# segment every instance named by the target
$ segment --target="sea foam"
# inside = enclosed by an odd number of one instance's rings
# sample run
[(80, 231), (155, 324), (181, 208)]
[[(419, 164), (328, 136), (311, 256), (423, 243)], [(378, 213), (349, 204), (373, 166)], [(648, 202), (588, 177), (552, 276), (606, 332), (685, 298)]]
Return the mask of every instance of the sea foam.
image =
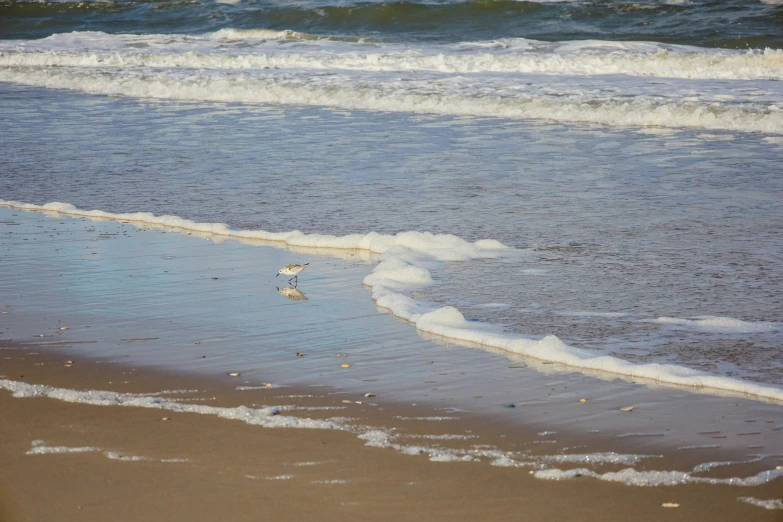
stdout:
[[(318, 420), (276, 415), (283, 407), (250, 408), (246, 406), (228, 407), (207, 406), (168, 401), (148, 394), (143, 395), (99, 390), (75, 390), (8, 380), (0, 377), (0, 390), (10, 391), (15, 398), (43, 397), (67, 402), (98, 406), (115, 406), (160, 409), (175, 412), (217, 416), (223, 419), (239, 420), (248, 424), (268, 428), (290, 428), (339, 430), (353, 433), (368, 446), (391, 449), (403, 455), (426, 456), (432, 462), (469, 462), (487, 460), (494, 466), (519, 468), (534, 467), (538, 471), (531, 471), (536, 479), (560, 480), (583, 476), (634, 486), (670, 486), (692, 483), (738, 486), (756, 486), (772, 481), (783, 475), (783, 469), (778, 468), (763, 471), (748, 477), (718, 478), (696, 477), (694, 473), (702, 471), (698, 465), (692, 472), (668, 470), (650, 470), (640, 471), (630, 468), (612, 472), (599, 473), (587, 468), (563, 470), (546, 468), (552, 462), (602, 466), (634, 464), (656, 456), (606, 453), (549, 455), (537, 456), (504, 451), (494, 447), (449, 448), (397, 443), (399, 436), (381, 428), (366, 426), (350, 426), (347, 421), (338, 419)], [(46, 446), (42, 440), (35, 440), (26, 455), (81, 453), (100, 453), (111, 460), (132, 461), (151, 460), (147, 457), (124, 454), (93, 447)], [(769, 509), (777, 508), (777, 501), (762, 501), (748, 497), (739, 499)], [(187, 459), (168, 458), (160, 462), (187, 462)], [(456, 436), (437, 437), (423, 435), (418, 437), (452, 439)], [(283, 479), (291, 476), (279, 476), (268, 479)]]
[[(703, 48), (647, 42), (621, 42), (592, 40), (549, 42), (517, 38), (412, 47), (406, 44), (380, 43), (368, 39), (312, 34), (289, 30), (226, 28), (204, 36), (110, 34), (99, 32), (78, 32), (59, 34), (33, 41), (0, 41), (0, 66), (119, 67), (246, 69), (269, 67), (380, 72), (387, 71), (428, 71), (452, 74), (499, 73), (537, 73), (567, 75), (622, 75), (693, 79), (750, 80), (783, 80), (783, 50), (773, 49), (740, 51)], [(279, 45), (279, 41), (300, 40), (305, 46), (293, 50)]]
[(726, 333), (746, 333), (767, 332), (779, 330), (783, 325), (771, 322), (751, 322), (729, 317), (709, 316), (700, 316), (692, 318), (684, 318), (662, 317), (644, 321), (646, 322), (655, 323), (675, 328), (695, 329), (709, 332)]
[(756, 486), (767, 483), (783, 475), (783, 470), (766, 470), (752, 476), (746, 477), (717, 478), (697, 477), (688, 472), (651, 470), (652, 471), (640, 471), (630, 468), (615, 472), (599, 473), (583, 468), (566, 470), (554, 469), (539, 470), (534, 473), (536, 478), (551, 480), (561, 480), (579, 477), (589, 477), (608, 482), (618, 482), (627, 485), (646, 487), (683, 485), (692, 483), (718, 485), (728, 485), (746, 487)]
[[(160, 35), (114, 35), (98, 32), (74, 32), (32, 41), (0, 41), (0, 81), (98, 94), (193, 101), (307, 105), (351, 109), (593, 123), (614, 126), (694, 128), (783, 134), (781, 93), (776, 81), (783, 79), (783, 50), (744, 51), (716, 50), (642, 42), (545, 42), (517, 39), (451, 44), (393, 44), (261, 29), (224, 29), (204, 36)], [(647, 78), (670, 78), (653, 84)], [(283, 45), (294, 38), (297, 46)]]
[(299, 231), (279, 232), (233, 229), (222, 223), (201, 223), (170, 215), (157, 216), (151, 213), (112, 213), (99, 210), (84, 210), (67, 203), (56, 202), (40, 205), (0, 200), (0, 205), (30, 211), (51, 211), (69, 215), (164, 226), (185, 231), (194, 231), (227, 237), (263, 240), (278, 244), (328, 249), (349, 249), (366, 250), (380, 254), (380, 261), (372, 273), (365, 277), (363, 283), (370, 288), (377, 305), (388, 310), (394, 315), (411, 323), (420, 331), (455, 340), (565, 365), (578, 370), (591, 370), (658, 382), (710, 390), (744, 394), (751, 397), (783, 401), (783, 389), (774, 386), (714, 375), (677, 365), (656, 363), (638, 364), (568, 345), (554, 335), (538, 338), (503, 331), (499, 326), (467, 320), (457, 308), (450, 306), (437, 307), (411, 298), (409, 292), (434, 284), (430, 270), (436, 269), (444, 263), (520, 255), (519, 251), (510, 248), (495, 240), (481, 240), (472, 243), (453, 235), (422, 232), (404, 232), (393, 235), (371, 233), (340, 236), (320, 234), (305, 234)]

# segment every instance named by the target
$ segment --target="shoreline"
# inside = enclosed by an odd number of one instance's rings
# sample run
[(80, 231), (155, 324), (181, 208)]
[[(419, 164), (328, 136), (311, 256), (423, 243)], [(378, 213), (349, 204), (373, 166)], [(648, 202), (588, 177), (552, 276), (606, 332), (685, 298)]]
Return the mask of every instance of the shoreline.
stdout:
[[(3, 458), (15, 480), (2, 486), (5, 498), (27, 498), (17, 488), (49, 483), (54, 508), (96, 506), (95, 520), (129, 508), (140, 520), (163, 508), (173, 521), (218, 508), (201, 505), (215, 488), (230, 484), (220, 495), (219, 508), (249, 519), (260, 487), (266, 503), (302, 503), (302, 511), (274, 510), (276, 517), (298, 519), (324, 514), (325, 519), (439, 519), (514, 518), (521, 508), (533, 519), (615, 520), (707, 516), (712, 520), (773, 519), (780, 514), (736, 500), (740, 497), (778, 500), (783, 462), (778, 404), (591, 376), (513, 356), (451, 345), (447, 339), (432, 339), (378, 311), (355, 277), (368, 271), (367, 260), (311, 258), (319, 265), (299, 287), (308, 297), (303, 301), (278, 294), (269, 268), (287, 262), (291, 252), (230, 242), (220, 244), (158, 230), (139, 230), (120, 223), (34, 217), (13, 228), (14, 237), (3, 240), (14, 277), (7, 281), (0, 330), (0, 408), (5, 412)], [(149, 483), (167, 492), (160, 503), (143, 501), (137, 511), (127, 505), (135, 495), (150, 496)], [(12, 517), (29, 518), (24, 509), (46, 509), (28, 499), (9, 508)], [(123, 481), (123, 495), (112, 493), (107, 483)], [(400, 504), (400, 512), (382, 513), (388, 503)], [(39, 512), (33, 519), (52, 519), (55, 514)], [(81, 482), (95, 491), (70, 490)], [(181, 512), (168, 511), (197, 498)]]
[[(539, 432), (572, 432), (605, 440), (604, 452), (635, 438), (637, 446), (653, 448), (654, 453), (683, 452), (680, 448), (713, 449), (718, 461), (733, 460), (750, 452), (783, 453), (773, 430), (781, 405), (731, 395), (697, 394), (692, 390), (580, 372), (556, 364), (536, 363), (535, 359), (454, 345), (446, 339), (424, 334), (380, 312), (356, 280), (370, 271), (366, 260), (347, 257), (343, 260), (310, 256), (314, 272), (299, 286), (310, 298), (302, 300), (279, 296), (271, 268), (291, 261), (289, 251), (231, 241), (219, 243), (159, 230), (138, 229), (121, 223), (71, 219), (54, 220), (22, 212), (6, 240), (5, 263), (24, 268), (5, 284), (6, 301), (0, 321), (1, 334), (41, 350), (54, 346), (69, 350), (72, 358), (111, 361), (142, 368), (229, 380), (228, 373), (238, 372), (254, 386), (269, 380), (301, 388), (323, 383), (354, 394), (377, 393), (397, 404), (427, 403), (444, 411), (465, 411), (492, 424), (535, 428)], [(694, 454), (692, 466), (706, 462)]]
[[(265, 428), (194, 413), (131, 407), (101, 407), (46, 398), (15, 398), (0, 390), (0, 403), (8, 421), (3, 423), (4, 494), (9, 521), (32, 519), (97, 520), (125, 512), (132, 521), (164, 511), (168, 520), (185, 520), (200, 512), (208, 518), (222, 512), (237, 520), (252, 519), (261, 498), (265, 514), (291, 521), (319, 513), (323, 520), (338, 520), (351, 515), (370, 520), (433, 519), (514, 518), (524, 512), (526, 520), (573, 518), (577, 520), (665, 520), (699, 516), (715, 520), (779, 520), (780, 512), (765, 510), (737, 500), (738, 496), (772, 500), (780, 493), (779, 480), (755, 487), (702, 484), (650, 487), (633, 487), (585, 478), (556, 481), (540, 480), (531, 475), (532, 469), (494, 466), (486, 459), (470, 462), (434, 462), (426, 456), (367, 446), (366, 440), (338, 429)], [(149, 393), (175, 389), (199, 391), (174, 395), (184, 403), (225, 407), (270, 405), (281, 402), (308, 407), (343, 407), (344, 394), (323, 394), (322, 389), (274, 388), (240, 391), (232, 378), (214, 380), (85, 361), (66, 366), (68, 353), (38, 353), (5, 345), (0, 351), (5, 377), (70, 389), (116, 390), (125, 393)], [(344, 410), (291, 410), (290, 415), (319, 419), (349, 415), (359, 424), (377, 428), (392, 425), (402, 433), (437, 436), (445, 430), (477, 439), (432, 440), (439, 446), (461, 446), (505, 440), (508, 447), (546, 453), (544, 445), (525, 445), (537, 435), (533, 429), (488, 424), (469, 416), (434, 422), (415, 418), (439, 413), (430, 406), (406, 406), (377, 399), (375, 406), (352, 404)], [(38, 447), (92, 449), (54, 454), (24, 454)], [(31, 501), (43, 492), (52, 500), (46, 504)], [(627, 467), (608, 464), (596, 468), (602, 471)], [(407, 440), (414, 447), (427, 439), (411, 438)], [(680, 504), (678, 509), (663, 508), (664, 503)], [(749, 471), (741, 465), (731, 471)], [(158, 491), (151, 499), (149, 487)]]
[[(591, 373), (601, 378), (639, 379), (648, 383), (658, 383), (691, 390), (695, 393), (726, 395), (783, 404), (783, 389), (771, 384), (706, 372), (675, 364), (637, 363), (569, 345), (550, 333), (540, 339), (531, 339), (521, 334), (502, 331), (495, 324), (481, 324), (477, 326), (451, 305), (424, 305), (407, 295), (435, 283), (429, 269), (441, 268), (446, 262), (519, 256), (522, 252), (491, 239), (484, 239), (471, 243), (452, 235), (434, 235), (430, 233), (404, 232), (393, 235), (371, 233), (340, 236), (302, 233), (298, 230), (274, 233), (261, 230), (236, 230), (222, 223), (201, 223), (170, 215), (157, 216), (148, 212), (116, 214), (100, 210), (84, 210), (67, 203), (54, 202), (42, 205), (0, 200), (0, 206), (15, 210), (133, 225), (145, 231), (149, 227), (177, 233), (196, 234), (206, 239), (218, 241), (232, 239), (278, 248), (292, 247), (328, 255), (337, 250), (362, 252), (362, 261), (378, 263), (363, 279), (363, 285), (371, 290), (373, 301), (377, 308), (414, 327), (416, 334), (433, 336), (447, 342), (454, 341), (462, 345), (503, 352), (507, 356), (519, 356), (546, 364), (551, 363), (586, 374)], [(752, 323), (726, 317), (712, 317), (716, 320), (729, 320), (744, 329)], [(757, 323), (757, 327), (774, 330), (778, 328), (775, 323)], [(681, 319), (686, 323), (699, 323), (689, 319)]]

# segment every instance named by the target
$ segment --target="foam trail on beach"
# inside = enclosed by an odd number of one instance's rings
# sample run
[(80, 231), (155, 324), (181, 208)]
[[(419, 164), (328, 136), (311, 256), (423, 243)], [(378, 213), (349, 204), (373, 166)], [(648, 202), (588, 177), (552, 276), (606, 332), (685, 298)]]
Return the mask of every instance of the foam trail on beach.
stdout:
[(289, 245), (328, 249), (362, 249), (380, 254), (379, 263), (362, 283), (372, 288), (372, 297), (378, 306), (389, 310), (392, 314), (413, 324), (420, 331), (489, 348), (558, 363), (580, 370), (590, 370), (701, 389), (737, 393), (753, 397), (783, 401), (783, 389), (774, 386), (715, 375), (678, 365), (653, 363), (637, 364), (615, 357), (568, 345), (554, 335), (537, 338), (503, 331), (499, 326), (467, 320), (459, 310), (451, 306), (437, 307), (412, 298), (409, 293), (435, 283), (431, 273), (449, 262), (517, 256), (522, 259), (522, 253), (493, 240), (481, 240), (471, 243), (456, 236), (445, 234), (439, 235), (423, 232), (402, 232), (395, 235), (372, 233), (341, 236), (308, 234), (297, 231), (275, 233), (259, 230), (235, 230), (222, 223), (200, 223), (174, 216), (156, 216), (150, 213), (113, 213), (97, 210), (81, 210), (70, 204), (58, 202), (40, 205), (0, 200), (0, 205), (30, 211), (51, 211), (69, 215), (141, 223), (212, 234), (219, 236), (270, 241), (281, 246)]
[[(0, 388), (10, 392), (17, 398), (45, 397), (66, 402), (100, 406), (114, 406), (135, 407), (180, 412), (185, 412), (216, 416), (225, 419), (239, 420), (248, 424), (272, 428), (330, 429), (341, 430), (345, 429), (345, 425), (335, 421), (303, 418), (280, 415), (282, 408), (275, 406), (256, 408), (241, 406), (232, 408), (183, 403), (144, 395), (97, 390), (74, 390), (0, 379)], [(96, 448), (86, 448), (79, 451), (96, 451)]]
[(738, 500), (764, 509), (771, 510), (783, 510), (783, 500), (779, 499), (760, 499), (752, 497), (738, 497)]
[(536, 471), (533, 475), (537, 478), (549, 480), (560, 480), (578, 477), (589, 477), (608, 482), (616, 482), (628, 485), (644, 487), (671, 486), (692, 484), (728, 485), (746, 487), (758, 486), (769, 482), (783, 476), (783, 469), (765, 470), (753, 476), (743, 478), (739, 477), (723, 478), (697, 477), (688, 472), (676, 471), (640, 471), (630, 468), (615, 472), (598, 473), (584, 468), (579, 468), (570, 470), (550, 469)]
[[(149, 408), (175, 412), (217, 416), (222, 419), (239, 420), (248, 424), (268, 428), (330, 429), (353, 433), (368, 446), (391, 449), (403, 455), (426, 455), (432, 462), (459, 462), (488, 461), (492, 466), (539, 469), (533, 473), (537, 479), (559, 480), (582, 476), (590, 476), (604, 481), (617, 482), (634, 486), (670, 486), (689, 483), (718, 484), (737, 486), (752, 486), (767, 483), (783, 475), (783, 469), (770, 469), (748, 477), (723, 479), (696, 477), (690, 472), (662, 470), (640, 471), (630, 468), (615, 472), (600, 473), (584, 468), (566, 470), (542, 469), (552, 462), (602, 466), (634, 464), (658, 456), (607, 453), (548, 455), (538, 456), (508, 452), (492, 447), (447, 448), (395, 442), (399, 435), (380, 428), (369, 426), (351, 426), (348, 419), (335, 419), (319, 420), (277, 415), (284, 407), (250, 408), (246, 406), (220, 407), (169, 401), (144, 395), (98, 390), (76, 390), (28, 383), (0, 378), (0, 390), (8, 391), (16, 398), (46, 398), (84, 405)], [(142, 456), (127, 455), (94, 447), (46, 446), (43, 440), (35, 440), (26, 455), (81, 453), (99, 453), (112, 460), (131, 461), (151, 460)], [(161, 462), (186, 462), (188, 459), (161, 459)]]

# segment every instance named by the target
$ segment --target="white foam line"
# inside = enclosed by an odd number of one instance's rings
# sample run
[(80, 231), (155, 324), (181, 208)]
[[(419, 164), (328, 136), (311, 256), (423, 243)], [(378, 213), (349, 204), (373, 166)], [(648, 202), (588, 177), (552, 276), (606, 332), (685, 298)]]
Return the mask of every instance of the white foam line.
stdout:
[(613, 452), (605, 453), (579, 454), (570, 454), (556, 455), (537, 457), (540, 459), (548, 462), (567, 463), (604, 464), (617, 464), (630, 465), (635, 464), (643, 459), (652, 458), (660, 458), (662, 455), (648, 455), (620, 454)]
[(533, 473), (536, 478), (550, 480), (562, 480), (585, 476), (595, 478), (602, 481), (622, 483), (628, 485), (644, 487), (659, 486), (672, 486), (693, 483), (716, 485), (727, 485), (745, 487), (758, 486), (772, 481), (783, 475), (783, 469), (767, 470), (749, 477), (714, 478), (700, 477), (694, 477), (690, 472), (672, 471), (638, 471), (632, 468), (627, 468), (617, 472), (598, 473), (584, 468), (566, 470), (554, 469), (537, 470)]
[(264, 477), (267, 479), (265, 480), (288, 480), (293, 479), (293, 475), (279, 475), (277, 476)]
[(98, 448), (94, 447), (79, 447), (57, 446), (34, 445), (32, 449), (29, 450), (24, 454), (29, 455), (59, 454), (70, 453), (78, 453), (97, 452), (102, 451)]
[(415, 84), (405, 85), (390, 79), (367, 78), (363, 80), (339, 76), (304, 75), (296, 72), (255, 74), (230, 72), (189, 74), (175, 69), (138, 70), (134, 68), (117, 69), (111, 76), (102, 68), (34, 67), (0, 67), (0, 81), (47, 88), (75, 90), (86, 93), (144, 98), (226, 103), (275, 104), (343, 108), (341, 109), (517, 119), (529, 119), (626, 127), (665, 127), (783, 134), (779, 107), (773, 103), (762, 102), (722, 103), (714, 100), (679, 96), (659, 96), (639, 94), (631, 97), (622, 97), (577, 93), (555, 96), (543, 91), (510, 86), (488, 87), (487, 92), (476, 93), (475, 85), (458, 78), (448, 82), (453, 88), (445, 89), (442, 82), (419, 80)]
[[(36, 205), (13, 201), (0, 200), (0, 205), (21, 210), (34, 211), (48, 211), (75, 216), (158, 225), (175, 229), (200, 232), (221, 236), (242, 239), (253, 239), (280, 243), (291, 246), (331, 249), (365, 250), (375, 253), (382, 254), (395, 247), (404, 248), (397, 257), (402, 258), (407, 255), (412, 260), (416, 260), (416, 253), (430, 258), (430, 266), (438, 266), (431, 261), (459, 261), (471, 259), (499, 257), (504, 250), (510, 249), (496, 240), (484, 240), (470, 243), (456, 236), (445, 234), (438, 235), (425, 232), (402, 232), (395, 235), (385, 235), (373, 232), (340, 236), (317, 234), (305, 234), (297, 230), (277, 233), (260, 230), (236, 230), (222, 223), (210, 223), (196, 222), (176, 216), (166, 215), (157, 216), (149, 212), (126, 213), (112, 213), (99, 210), (84, 210), (67, 203), (54, 202), (43, 205)], [(429, 282), (429, 272), (423, 275), (417, 274), (417, 279)]]
[(403, 435), (409, 438), (418, 438), (436, 440), (465, 440), (477, 438), (479, 437), (476, 435), (448, 434), (435, 435), (427, 434), (424, 435), (416, 434)]
[[(139, 395), (97, 390), (81, 391), (0, 379), (0, 389), (10, 391), (15, 398), (41, 397), (96, 406), (127, 406), (214, 415), (221, 418), (240, 420), (249, 424), (270, 428), (307, 428), (340, 430), (355, 433), (367, 446), (392, 449), (403, 455), (426, 455), (432, 462), (467, 462), (489, 459), (490, 465), (505, 467), (540, 467), (549, 462), (574, 462), (599, 465), (632, 463), (657, 456), (608, 453), (552, 455), (538, 457), (508, 452), (492, 447), (476, 447), (458, 449), (399, 444), (394, 442), (399, 436), (382, 429), (366, 426), (349, 427), (334, 420), (326, 421), (275, 416), (271, 408), (253, 409), (242, 406), (233, 408), (187, 405)], [(584, 468), (566, 470), (554, 469), (541, 469), (531, 472), (538, 479), (559, 480), (588, 475), (603, 481), (616, 482), (637, 486), (670, 486), (689, 483), (720, 484), (739, 486), (754, 486), (767, 483), (783, 475), (783, 466), (743, 478), (716, 478), (696, 477), (688, 472), (655, 470), (651, 471), (638, 471), (632, 468), (600, 474)], [(27, 455), (100, 452), (107, 458), (125, 461), (150, 460), (145, 457), (124, 455), (94, 447), (45, 446), (42, 440), (34, 440)], [(310, 461), (292, 464), (296, 466), (311, 466), (319, 463)], [(162, 459), (161, 462), (187, 462), (187, 459)], [(291, 475), (266, 478), (273, 480), (290, 479)], [(527, 460), (514, 460), (523, 455)]]
[(255, 409), (242, 406), (231, 408), (189, 404), (140, 395), (96, 390), (81, 391), (0, 379), (0, 388), (11, 392), (14, 398), (43, 397), (69, 402), (99, 406), (118, 406), (146, 408), (176, 412), (186, 412), (210, 415), (214, 415), (221, 418), (239, 420), (248, 424), (272, 428), (301, 428), (346, 430), (344, 425), (328, 420), (320, 420), (278, 415), (281, 407), (267, 407)]
[[(157, 397), (97, 390), (89, 390), (81, 391), (0, 379), (0, 390), (9, 390), (14, 398), (44, 397), (74, 403), (98, 406), (120, 406), (146, 408), (211, 415), (226, 419), (239, 420), (248, 424), (269, 428), (286, 428), (325, 429), (357, 433), (359, 438), (368, 441), (367, 445), (390, 448), (404, 455), (414, 455), (427, 454), (432, 461), (473, 461), (480, 455), (489, 455), (502, 454), (497, 450), (466, 451), (445, 449), (423, 446), (413, 446), (397, 444), (390, 441), (393, 436), (382, 430), (370, 427), (361, 427), (351, 428), (346, 423), (352, 419), (341, 419), (319, 420), (277, 415), (281, 407), (268, 407), (257, 409), (240, 406), (232, 408), (199, 405), (168, 401)], [(63, 453), (68, 452), (93, 452), (102, 450), (92, 447), (75, 448), (63, 447), (45, 447), (42, 441), (33, 441), (33, 447), (27, 454)], [(142, 458), (124, 456), (114, 452), (102, 452), (109, 458), (124, 460), (138, 460)]]
[[(135, 462), (152, 460), (147, 457), (131, 455), (125, 455), (119, 452), (113, 451), (104, 451), (99, 448), (89, 446), (81, 447), (59, 446), (46, 446), (42, 440), (34, 440), (32, 443), (32, 448), (25, 453), (27, 455), (44, 455), (57, 454), (80, 453), (99, 453), (111, 460), (116, 460), (128, 462)], [(187, 459), (161, 459), (161, 462), (187, 462)]]
[(144, 461), (149, 459), (147, 457), (139, 456), (134, 456), (122, 455), (121, 453), (110, 451), (106, 452), (103, 452), (104, 456), (112, 460), (129, 461)]
[(420, 417), (416, 417), (396, 416), (395, 418), (402, 420), (414, 420), (435, 421), (454, 420), (458, 420), (460, 417), (446, 416), (440, 416)]
[(767, 458), (781, 456), (779, 455), (757, 455), (750, 459), (738, 461), (718, 461), (702, 463), (697, 465), (693, 468), (692, 473), (702, 473), (718, 467), (722, 467), (760, 462), (767, 459)]
[(435, 308), (423, 304), (405, 294), (435, 283), (429, 270), (441, 267), (447, 262), (515, 255), (516, 251), (495, 240), (481, 240), (471, 243), (453, 235), (411, 231), (388, 236), (374, 232), (341, 236), (303, 233), (299, 231), (273, 233), (261, 230), (235, 230), (222, 223), (201, 223), (170, 215), (157, 216), (151, 213), (112, 213), (99, 210), (84, 210), (67, 203), (56, 202), (40, 205), (0, 200), (0, 206), (30, 211), (50, 211), (62, 214), (117, 221), (143, 223), (240, 239), (253, 239), (274, 242), (278, 244), (315, 248), (364, 250), (380, 254), (378, 266), (362, 282), (372, 290), (372, 297), (378, 306), (411, 323), (421, 332), (546, 361), (559, 363), (578, 370), (591, 370), (657, 382), (695, 388), (707, 392), (732, 392), (755, 398), (783, 401), (783, 388), (714, 375), (673, 364), (636, 364), (621, 359), (568, 345), (554, 335), (533, 339), (502, 331), (499, 326), (466, 320), (460, 311), (451, 306)]
[[(149, 35), (111, 35), (99, 32), (81, 32), (54, 35), (48, 38), (20, 43), (13, 41), (0, 42), (0, 66), (129, 68), (133, 67), (238, 70), (269, 68), (341, 71), (428, 71), (452, 74), (499, 73), (533, 73), (587, 76), (613, 74), (665, 78), (744, 80), (766, 79), (778, 80), (783, 78), (783, 50), (773, 49), (742, 51), (710, 49), (644, 42), (603, 42), (599, 41), (545, 42), (522, 39), (506, 39), (414, 48), (398, 44), (362, 45), (369, 40), (312, 35), (289, 30), (275, 31), (262, 29), (240, 30), (227, 28), (201, 37), (159, 34)], [(271, 39), (286, 40), (311, 40), (295, 50), (262, 41)], [(225, 40), (243, 40), (250, 45), (225, 47)], [(141, 43), (146, 44), (143, 51), (135, 46)]]
[(771, 499), (765, 500), (752, 497), (738, 497), (738, 500), (759, 507), (769, 510), (778, 510), (783, 509), (783, 500), (779, 499)]
[(676, 328), (694, 329), (717, 333), (747, 333), (770, 332), (782, 329), (783, 324), (774, 322), (768, 322), (760, 321), (756, 322), (750, 321), (744, 321), (736, 318), (716, 316), (699, 316), (692, 318), (659, 317), (655, 319), (646, 319), (641, 322), (655, 323)]

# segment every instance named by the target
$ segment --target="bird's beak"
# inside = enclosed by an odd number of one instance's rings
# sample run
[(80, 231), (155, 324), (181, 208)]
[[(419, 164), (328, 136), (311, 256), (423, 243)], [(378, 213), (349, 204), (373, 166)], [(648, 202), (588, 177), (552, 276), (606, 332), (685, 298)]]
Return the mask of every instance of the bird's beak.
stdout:
[(280, 274), (279, 273), (275, 276), (278, 277)]

